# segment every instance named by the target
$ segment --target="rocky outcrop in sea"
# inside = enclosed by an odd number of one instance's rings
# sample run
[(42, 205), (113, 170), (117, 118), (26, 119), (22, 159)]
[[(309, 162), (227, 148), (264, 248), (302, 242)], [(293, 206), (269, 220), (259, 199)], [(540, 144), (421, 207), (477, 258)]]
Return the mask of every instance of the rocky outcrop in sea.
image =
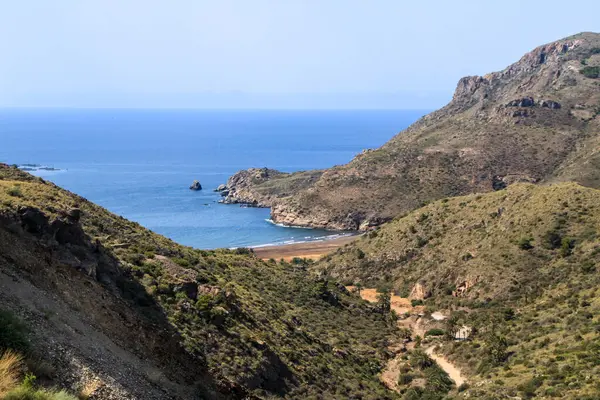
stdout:
[(189, 188), (190, 190), (199, 191), (197, 190), (202, 190), (202, 187), (199, 181), (195, 179)]

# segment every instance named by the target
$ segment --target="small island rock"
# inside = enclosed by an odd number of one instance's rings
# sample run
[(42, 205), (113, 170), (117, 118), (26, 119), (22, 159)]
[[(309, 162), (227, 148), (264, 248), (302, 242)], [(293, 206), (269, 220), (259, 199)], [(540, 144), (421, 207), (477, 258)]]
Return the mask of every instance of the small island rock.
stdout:
[(194, 191), (201, 190), (202, 190), (202, 187), (199, 181), (198, 180), (194, 180), (192, 184), (189, 188), (191, 190), (196, 190)]

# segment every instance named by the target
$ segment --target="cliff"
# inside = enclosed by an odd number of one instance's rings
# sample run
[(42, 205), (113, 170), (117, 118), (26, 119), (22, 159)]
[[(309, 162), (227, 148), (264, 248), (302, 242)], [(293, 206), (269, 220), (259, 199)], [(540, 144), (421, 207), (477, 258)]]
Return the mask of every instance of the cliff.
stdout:
[[(589, 70), (600, 66), (600, 33), (582, 33), (577, 35), (538, 47), (502, 71), (479, 76), (461, 78), (450, 103), (441, 109), (425, 116), (377, 150), (362, 153), (345, 165), (327, 169), (309, 186), (296, 186), (290, 183), (285, 193), (277, 193), (264, 204), (272, 206), (272, 220), (285, 224), (333, 229), (366, 230), (432, 200), (470, 193), (497, 190), (515, 182), (549, 183), (563, 181), (574, 181), (590, 187), (600, 187), (600, 80)], [(266, 183), (259, 183), (251, 188), (258, 194)], [(288, 178), (281, 177), (279, 184)]]

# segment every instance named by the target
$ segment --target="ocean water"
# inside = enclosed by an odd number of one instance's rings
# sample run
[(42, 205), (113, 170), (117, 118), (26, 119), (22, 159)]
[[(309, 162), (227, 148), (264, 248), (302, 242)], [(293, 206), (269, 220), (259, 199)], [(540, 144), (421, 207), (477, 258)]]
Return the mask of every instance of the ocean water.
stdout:
[[(38, 171), (34, 173), (144, 226), (184, 244), (204, 249), (223, 247), (250, 246), (320, 240), (338, 234), (327, 231), (276, 226), (268, 222), (270, 210), (218, 204), (220, 195), (211, 191), (239, 169), (265, 166), (289, 172), (327, 167), (348, 162), (363, 149), (381, 146), (394, 135), (423, 115), (425, 111), (245, 111), (148, 110), (0, 109), (0, 161), (12, 164), (32, 163), (57, 168), (61, 171)], [(198, 193), (187, 189), (194, 179), (199, 179), (204, 189)]]

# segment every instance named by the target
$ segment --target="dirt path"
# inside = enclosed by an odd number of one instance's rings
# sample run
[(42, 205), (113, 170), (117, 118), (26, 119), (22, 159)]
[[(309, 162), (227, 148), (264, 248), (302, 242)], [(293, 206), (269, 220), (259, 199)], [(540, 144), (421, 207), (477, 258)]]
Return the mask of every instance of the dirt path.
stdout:
[[(407, 298), (399, 297), (401, 296), (392, 295), (390, 300), (391, 304), (391, 309), (395, 311), (399, 315), (403, 315), (404, 313), (413, 311), (416, 309), (411, 305), (411, 301)], [(372, 302), (378, 302), (378, 294), (376, 289), (372, 288), (366, 288), (361, 290), (360, 294), (363, 299)], [(347, 286), (347, 289), (351, 291), (356, 287), (353, 286)]]
[[(380, 377), (381, 381), (391, 390), (398, 391), (399, 388), (397, 382), (400, 368), (402, 353), (398, 351), (405, 344), (399, 343), (389, 349), (397, 353), (397, 356), (389, 360)], [(457, 387), (465, 383), (465, 379), (457, 367), (444, 357), (434, 353), (437, 344), (426, 349), (426, 353), (444, 370), (455, 383)], [(412, 314), (423, 311), (423, 306), (419, 306), (413, 307), (409, 299), (393, 295), (391, 297), (391, 309), (395, 311), (398, 315), (402, 315), (408, 312)], [(411, 330), (413, 336), (425, 337), (424, 336), (426, 330), (423, 323), (423, 318), (413, 316), (398, 321), (398, 328), (407, 328)], [(360, 296), (365, 300), (371, 302), (377, 302), (378, 298), (377, 290), (372, 288), (361, 289)], [(346, 288), (351, 291), (355, 289), (353, 285)]]
[(465, 380), (461, 374), (460, 370), (444, 357), (440, 355), (434, 353), (436, 346), (432, 346), (427, 349), (426, 352), (432, 359), (436, 361), (439, 366), (444, 370), (455, 383), (457, 387), (465, 383)]

